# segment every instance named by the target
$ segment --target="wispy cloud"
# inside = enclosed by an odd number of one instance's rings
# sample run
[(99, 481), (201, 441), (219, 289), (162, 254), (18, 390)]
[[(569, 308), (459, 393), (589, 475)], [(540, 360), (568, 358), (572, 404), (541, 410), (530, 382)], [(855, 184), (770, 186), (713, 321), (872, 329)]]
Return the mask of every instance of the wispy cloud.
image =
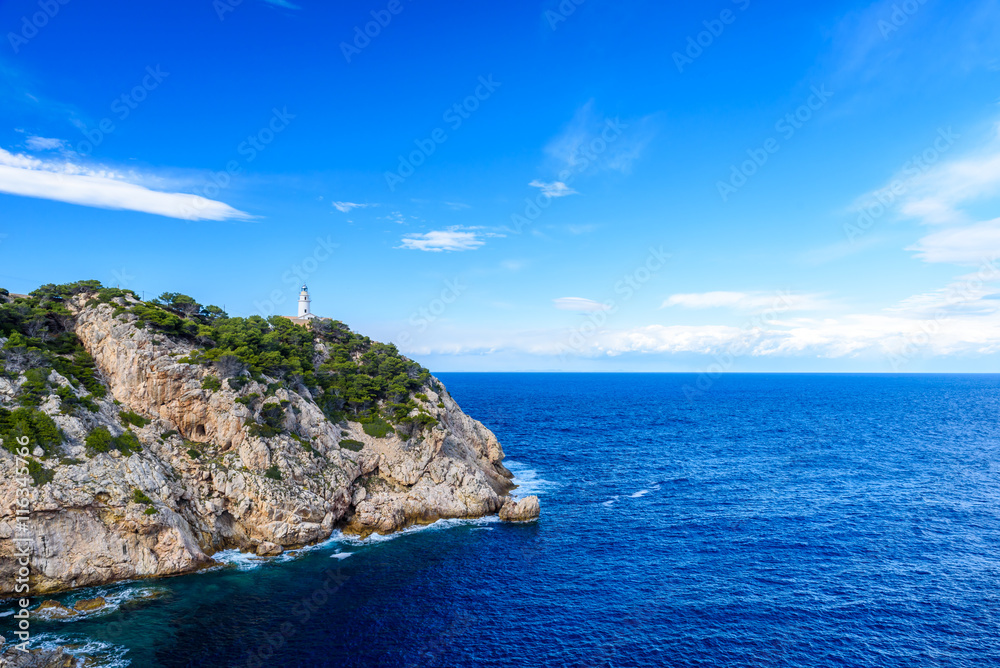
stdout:
[(577, 312), (590, 313), (610, 310), (609, 306), (590, 299), (574, 297), (565, 297), (552, 300), (556, 309)]
[(919, 219), (923, 222), (932, 224), (969, 223), (969, 217), (963, 209), (969, 204), (981, 200), (994, 197), (1000, 194), (1000, 142), (997, 142), (981, 155), (943, 163), (931, 169), (917, 179), (911, 195), (903, 200), (900, 210), (904, 216)]
[(578, 194), (578, 192), (561, 181), (545, 182), (536, 179), (529, 183), (529, 186), (541, 189), (543, 194), (551, 198), (555, 198)]
[(400, 248), (432, 252), (442, 252), (446, 251), (453, 252), (475, 250), (485, 244), (476, 228), (466, 228), (459, 226), (455, 226), (446, 229), (427, 232), (410, 234), (403, 237)]
[(971, 225), (945, 229), (925, 236), (905, 249), (917, 253), (917, 257), (931, 263), (975, 264), (987, 259), (1000, 257), (1000, 217)]
[[(937, 162), (916, 174), (907, 175), (907, 191), (890, 206), (899, 216), (941, 228), (923, 237), (905, 249), (916, 253), (918, 258), (931, 263), (972, 264), (1000, 256), (1000, 218), (977, 220), (982, 210), (1000, 197), (1000, 126), (996, 126), (975, 153)], [(865, 196), (870, 200), (885, 188)], [(896, 177), (897, 181), (903, 178), (902, 174)]]
[(379, 206), (376, 204), (362, 203), (358, 203), (342, 201), (335, 201), (331, 203), (334, 208), (344, 213), (348, 213), (352, 210), (358, 208), (366, 208), (375, 206)]
[(13, 154), (0, 147), (0, 193), (45, 199), (98, 208), (135, 211), (186, 220), (214, 220), (247, 219), (251, 216), (224, 203), (185, 193), (156, 191), (128, 180), (122, 174), (109, 170), (91, 168), (68, 161), (44, 160), (24, 154)]
[(624, 173), (630, 172), (632, 165), (641, 155), (655, 134), (651, 117), (627, 121), (609, 118), (597, 112), (592, 101), (579, 108), (564, 130), (547, 144), (545, 151), (553, 162), (556, 172), (560, 174), (580, 174), (593, 171), (609, 170)]
[(821, 299), (815, 295), (789, 293), (781, 292), (777, 293), (755, 292), (751, 293), (730, 291), (715, 291), (702, 293), (682, 293), (672, 295), (662, 303), (661, 308), (678, 307), (693, 309), (725, 308), (741, 311), (755, 311), (773, 309), (782, 311), (801, 310), (814, 310), (823, 307)]
[(29, 150), (38, 151), (62, 149), (66, 144), (64, 140), (53, 138), (49, 138), (37, 136), (30, 136), (25, 140), (25, 144)]

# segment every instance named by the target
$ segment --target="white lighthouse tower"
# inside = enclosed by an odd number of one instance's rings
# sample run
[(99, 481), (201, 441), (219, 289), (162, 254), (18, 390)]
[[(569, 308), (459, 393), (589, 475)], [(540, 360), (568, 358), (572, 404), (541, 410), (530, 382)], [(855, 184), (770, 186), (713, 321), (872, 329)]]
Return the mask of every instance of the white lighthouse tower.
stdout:
[(308, 290), (307, 285), (303, 285), (300, 294), (298, 305), (298, 318), (310, 318), (315, 317), (311, 312), (311, 302)]

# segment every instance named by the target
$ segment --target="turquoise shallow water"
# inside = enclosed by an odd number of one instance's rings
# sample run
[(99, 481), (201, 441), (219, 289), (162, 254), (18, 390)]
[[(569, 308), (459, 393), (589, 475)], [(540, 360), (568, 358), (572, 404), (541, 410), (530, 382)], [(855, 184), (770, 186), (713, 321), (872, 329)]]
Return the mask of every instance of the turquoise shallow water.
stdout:
[(337, 538), (298, 555), (268, 561), (228, 554), (228, 565), (212, 572), (101, 589), (123, 603), (113, 612), (79, 621), (38, 625), (46, 641), (90, 643), (106, 665), (181, 666), (1000, 666), (1000, 376), (727, 375), (691, 402), (681, 390), (696, 377), (670, 374), (441, 374), (462, 408), (495, 430), (524, 489), (542, 497), (543, 518), (532, 525), (507, 525), (495, 521), (447, 522), (388, 538), (361, 542)]

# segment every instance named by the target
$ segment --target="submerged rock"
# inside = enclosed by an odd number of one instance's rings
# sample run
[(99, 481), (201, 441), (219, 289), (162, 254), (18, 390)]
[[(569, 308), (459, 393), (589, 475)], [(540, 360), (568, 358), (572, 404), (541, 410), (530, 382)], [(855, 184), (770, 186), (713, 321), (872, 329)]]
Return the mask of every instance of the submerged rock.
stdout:
[(530, 496), (518, 501), (507, 497), (499, 513), (500, 520), (511, 522), (525, 522), (534, 520), (538, 518), (540, 514), (540, 504), (537, 496)]
[(91, 599), (83, 599), (76, 602), (73, 607), (76, 611), (83, 612), (92, 612), (106, 607), (107, 603), (106, 598), (99, 596)]
[(34, 612), (35, 617), (47, 620), (59, 620), (78, 616), (78, 612), (54, 600), (47, 600), (42, 602)]

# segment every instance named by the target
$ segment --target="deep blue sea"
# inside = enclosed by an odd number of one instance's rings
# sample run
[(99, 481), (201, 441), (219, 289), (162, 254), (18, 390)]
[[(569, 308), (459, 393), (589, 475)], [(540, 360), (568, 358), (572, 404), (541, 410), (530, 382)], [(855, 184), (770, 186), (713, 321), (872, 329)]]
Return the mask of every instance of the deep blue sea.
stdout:
[[(211, 572), (99, 589), (123, 602), (114, 612), (79, 621), (36, 625), (48, 640), (87, 642), (136, 667), (483, 666), (767, 666), (1000, 666), (1000, 375), (725, 375), (692, 400), (682, 392), (697, 376), (678, 374), (440, 374), (460, 406), (496, 432), (526, 493), (540, 494), (543, 517), (531, 525), (506, 525), (493, 520), (442, 523), (377, 541), (335, 540), (296, 556), (266, 561), (230, 556), (231, 565)], [(135, 600), (141, 590), (153, 590), (160, 598)]]

